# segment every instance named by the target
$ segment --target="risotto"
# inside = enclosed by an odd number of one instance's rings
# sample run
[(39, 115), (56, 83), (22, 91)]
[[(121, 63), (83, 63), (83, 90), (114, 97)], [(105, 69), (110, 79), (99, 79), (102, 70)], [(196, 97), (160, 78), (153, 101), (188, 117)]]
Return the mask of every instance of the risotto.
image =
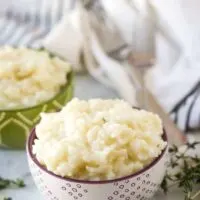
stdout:
[(71, 69), (70, 65), (57, 57), (50, 57), (46, 51), (40, 51), (24, 48), (1, 47), (0, 50), (0, 110), (14, 109), (23, 108), (34, 106), (40, 103), (48, 100), (54, 97), (59, 91), (62, 86), (67, 83), (67, 74)]
[(166, 147), (166, 143), (162, 139), (163, 130), (162, 123), (159, 117), (152, 113), (142, 110), (133, 109), (128, 103), (122, 100), (110, 100), (94, 99), (86, 101), (75, 98), (70, 102), (58, 113), (41, 114), (42, 120), (36, 127), (36, 132), (37, 138), (34, 143), (33, 148), (33, 152), (40, 163), (45, 166), (50, 171), (63, 177), (69, 177), (84, 180), (108, 180), (132, 174), (143, 168), (150, 163), (161, 154), (162, 150)]

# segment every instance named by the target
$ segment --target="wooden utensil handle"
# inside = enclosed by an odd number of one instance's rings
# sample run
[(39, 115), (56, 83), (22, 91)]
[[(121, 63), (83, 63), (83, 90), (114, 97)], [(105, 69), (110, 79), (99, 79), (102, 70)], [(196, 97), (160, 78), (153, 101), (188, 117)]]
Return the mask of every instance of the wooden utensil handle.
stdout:
[[(162, 120), (166, 131), (168, 135), (168, 139), (171, 144), (181, 145), (182, 144), (186, 142), (187, 140), (184, 134), (181, 130), (178, 129), (178, 128), (171, 119), (168, 115), (163, 109), (157, 101), (156, 99), (153, 95), (145, 86), (141, 71), (141, 66), (137, 67), (135, 64), (135, 60), (131, 55), (128, 60), (131, 65), (131, 75), (133, 79), (136, 78), (138, 79), (136, 80), (140, 83), (141, 89), (137, 92), (137, 96), (136, 98), (138, 103), (140, 104), (140, 102), (144, 102), (144, 98), (147, 105), (144, 107), (148, 110), (158, 114)], [(146, 66), (142, 67), (143, 68)]]
[[(186, 141), (186, 136), (185, 138), (184, 133), (181, 132), (170, 118), (168, 115), (161, 107), (157, 102), (154, 97), (150, 92), (146, 90), (146, 96), (147, 100), (146, 101), (148, 102), (148, 106), (147, 106), (149, 111), (153, 112), (158, 114), (162, 120), (166, 131), (167, 133), (169, 142), (172, 144), (180, 145), (185, 143)], [(140, 102), (140, 92), (138, 92), (138, 99)]]

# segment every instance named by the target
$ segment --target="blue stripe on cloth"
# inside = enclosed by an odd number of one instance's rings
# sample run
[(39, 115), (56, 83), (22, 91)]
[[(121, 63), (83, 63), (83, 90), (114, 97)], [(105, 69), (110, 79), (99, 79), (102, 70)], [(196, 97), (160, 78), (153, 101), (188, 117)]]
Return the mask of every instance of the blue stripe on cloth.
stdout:
[(10, 7), (4, 14), (4, 16), (1, 12), (0, 21), (0, 45), (5, 44), (18, 46), (16, 45), (26, 45), (30, 46), (34, 45), (39, 42), (41, 42), (41, 40), (51, 29), (61, 18), (61, 17), (65, 11), (64, 7), (68, 4), (74, 0), (64, 1), (66, 0), (36, 0), (32, 2), (32, 7), (25, 10), (15, 9), (14, 7)]
[(7, 41), (8, 46), (9, 45), (12, 45), (17, 46), (19, 44), (19, 40), (25, 35), (26, 26), (25, 21), (25, 15), (19, 15), (17, 26), (15, 31), (12, 35)]
[(190, 132), (197, 129), (200, 129), (199, 117), (200, 113), (200, 84), (199, 82), (193, 91), (189, 94), (185, 100), (181, 102), (171, 114), (173, 114), (175, 117), (174, 121), (176, 122), (179, 127), (187, 132)]
[(44, 38), (51, 29), (51, 9), (50, 5), (52, 6), (54, 5), (50, 4), (48, 0), (44, 0), (40, 1), (40, 3), (41, 8), (40, 9), (40, 23), (35, 27), (36, 29), (36, 31), (27, 43), (31, 46), (36, 47), (36, 46), (40, 46), (41, 40), (42, 39)]
[(27, 26), (26, 33), (23, 38), (21, 38), (20, 42), (19, 40), (19, 45), (29, 46), (29, 47), (31, 46), (29, 42), (33, 38), (34, 38), (35, 33), (37, 29), (37, 27), (40, 27), (41, 25), (41, 19), (39, 15), (40, 13), (41, 8), (40, 4), (36, 1), (34, 7), (35, 5), (35, 9), (30, 13), (29, 14), (28, 16), (29, 20), (27, 23)]
[(7, 44), (7, 43), (10, 38), (15, 32), (17, 25), (16, 21), (13, 19), (17, 18), (17, 17), (16, 13), (12, 12), (9, 8), (5, 14), (5, 25), (0, 31), (0, 35), (1, 45)]
[(196, 90), (198, 91), (193, 95), (193, 99), (190, 104), (188, 112), (186, 116), (186, 131), (189, 131), (190, 129), (190, 122), (189, 124), (190, 120), (190, 119), (192, 115), (192, 111), (197, 100), (199, 96), (200, 92), (200, 90)]
[(3, 18), (3, 20), (1, 17), (0, 22), (0, 44), (1, 42), (1, 35), (7, 25), (6, 21), (7, 22), (8, 21)]
[(50, 30), (48, 21), (46, 19), (46, 4), (45, 0), (41, 0), (40, 2), (36, 1), (35, 8), (36, 8), (35, 11), (31, 17), (30, 24), (29, 23), (29, 28), (26, 35), (20, 42), (21, 45), (29, 46), (30, 47), (34, 46), (34, 43), (40, 38), (47, 34), (48, 31)]
[(194, 129), (200, 128), (200, 122), (198, 121), (198, 117), (200, 114), (200, 87), (199, 90), (198, 90), (192, 105), (191, 107), (191, 111), (189, 112), (191, 112), (188, 120), (188, 131), (190, 131)]
[[(59, 11), (59, 7), (58, 4), (59, 4), (57, 0), (53, 0), (51, 8), (50, 12), (51, 10), (51, 16), (50, 14), (51, 18), (51, 27), (52, 27), (57, 23), (58, 19), (57, 19)], [(60, 11), (61, 13), (61, 10)]]

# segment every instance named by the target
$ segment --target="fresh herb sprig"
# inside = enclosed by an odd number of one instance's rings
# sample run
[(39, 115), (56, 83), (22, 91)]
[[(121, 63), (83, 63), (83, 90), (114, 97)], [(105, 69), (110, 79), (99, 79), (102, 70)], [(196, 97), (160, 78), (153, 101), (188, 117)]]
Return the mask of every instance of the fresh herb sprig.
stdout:
[[(10, 187), (14, 187), (21, 188), (25, 187), (25, 184), (23, 180), (22, 179), (18, 179), (14, 180), (7, 179), (0, 177), (0, 190), (2, 190)], [(12, 200), (12, 198), (8, 197), (4, 197), (3, 200)]]
[(25, 184), (23, 180), (19, 179), (13, 180), (7, 179), (0, 177), (0, 190), (2, 190), (13, 186), (19, 188), (25, 187)]
[(200, 145), (200, 142), (195, 142), (191, 143), (187, 143), (184, 147), (184, 149), (180, 150), (180, 148), (174, 145), (173, 146), (169, 148), (170, 158), (168, 165), (167, 172), (163, 181), (161, 185), (161, 187), (166, 194), (170, 188), (176, 185), (181, 189), (183, 190), (185, 196), (185, 200), (194, 200), (199, 199), (200, 194), (200, 190), (195, 192), (194, 191), (196, 187), (196, 186), (200, 185), (200, 158), (196, 155), (191, 155), (188, 153), (192, 150), (195, 150), (198, 145)]

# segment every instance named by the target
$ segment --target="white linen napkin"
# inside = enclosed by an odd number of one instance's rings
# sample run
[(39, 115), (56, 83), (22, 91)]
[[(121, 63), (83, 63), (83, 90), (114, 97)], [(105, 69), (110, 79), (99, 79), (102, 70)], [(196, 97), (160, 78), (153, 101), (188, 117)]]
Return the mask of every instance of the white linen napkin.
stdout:
[(80, 13), (79, 9), (74, 9), (65, 15), (62, 19), (55, 27), (46, 37), (43, 43), (46, 48), (67, 60), (72, 64), (75, 70), (81, 70), (82, 66), (81, 60), (81, 56), (83, 49), (83, 39), (84, 39), (80, 25), (81, 21), (80, 22), (80, 17), (81, 13)]
[(172, 113), (175, 121), (181, 129), (188, 131), (200, 127), (200, 72), (200, 40), (199, 35), (200, 31), (199, 20), (200, 12), (199, 14), (200, 1), (196, 0), (187, 1), (183, 0), (176, 0), (178, 1), (170, 0), (166, 1), (152, 0), (151, 2), (155, 12), (157, 28), (155, 35), (156, 40), (155, 40), (157, 64), (151, 69), (147, 75), (147, 85), (167, 112)]
[[(118, 91), (121, 96), (132, 104), (136, 106), (135, 94), (135, 90), (125, 69), (120, 63), (108, 56), (107, 57), (106, 51), (111, 51), (116, 49), (125, 44), (125, 43), (116, 30), (113, 24), (107, 20), (107, 26), (104, 24), (100, 25), (100, 22), (94, 18), (93, 14), (86, 11), (80, 3), (75, 10), (68, 14), (63, 19), (56, 27), (46, 38), (44, 41), (44, 46), (52, 52), (56, 53), (66, 59), (70, 61), (75, 66), (76, 64), (76, 70), (80, 70), (83, 65), (81, 62), (81, 53), (85, 54), (84, 55), (85, 63), (88, 71), (96, 78), (100, 81), (112, 87)], [(102, 34), (98, 37), (98, 34), (101, 30)], [(106, 42), (104, 41), (105, 35), (107, 35)], [(92, 15), (94, 20), (90, 20)], [(108, 46), (109, 41), (110, 45)]]
[[(43, 43), (46, 48), (68, 60), (73, 64), (76, 70), (81, 70), (83, 66), (82, 56), (84, 56), (84, 63), (90, 74), (103, 83), (117, 90), (122, 97), (135, 105), (137, 104), (135, 100), (135, 88), (133, 84), (130, 80), (123, 63), (119, 62), (108, 56), (109, 53), (127, 44), (136, 52), (153, 52), (153, 42), (156, 48), (155, 53), (157, 64), (146, 74), (146, 84), (149, 89), (156, 97), (165, 110), (170, 113), (181, 129), (187, 130), (200, 127), (199, 117), (200, 113), (200, 106), (197, 105), (200, 101), (200, 94), (199, 90), (200, 74), (198, 55), (200, 51), (200, 45), (195, 45), (195, 56), (192, 52), (192, 46), (200, 41), (195, 33), (194, 27), (198, 25), (198, 20), (192, 21), (195, 23), (190, 26), (184, 21), (185, 6), (181, 11), (180, 4), (184, 4), (184, 0), (177, 0), (175, 8), (170, 7), (172, 0), (164, 1), (167, 9), (163, 11), (165, 6), (159, 0), (138, 0), (132, 1), (120, 0), (116, 0), (114, 4), (112, 0), (100, 0), (103, 11), (99, 11), (86, 10), (81, 4), (77, 5), (75, 9), (65, 15), (58, 25), (48, 34)], [(194, 16), (189, 17), (193, 12), (190, 8), (187, 12), (187, 18), (191, 23)], [(189, 43), (188, 39), (190, 31), (188, 27), (194, 30), (191, 34), (195, 36)], [(174, 12), (167, 16), (167, 14), (171, 8)], [(196, 13), (198, 9), (193, 8)], [(180, 25), (178, 30), (176, 24)], [(199, 0), (193, 0), (193, 3)], [(175, 35), (172, 34), (175, 29)], [(187, 41), (184, 43), (184, 37)], [(182, 20), (180, 24), (179, 20)]]

